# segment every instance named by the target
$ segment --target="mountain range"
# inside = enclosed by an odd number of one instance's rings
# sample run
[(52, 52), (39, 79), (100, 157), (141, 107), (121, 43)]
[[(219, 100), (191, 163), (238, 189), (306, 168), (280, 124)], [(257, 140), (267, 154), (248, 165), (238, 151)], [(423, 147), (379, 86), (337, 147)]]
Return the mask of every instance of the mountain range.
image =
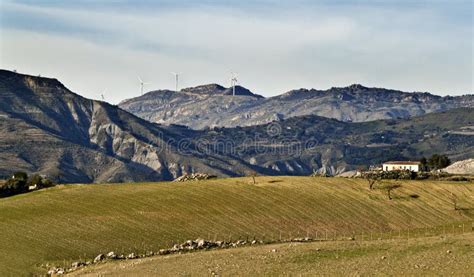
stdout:
[[(107, 102), (90, 100), (72, 92), (56, 79), (30, 76), (0, 69), (0, 177), (7, 177), (16, 171), (45, 174), (60, 182), (114, 182), (171, 180), (186, 173), (199, 172), (220, 176), (234, 176), (254, 174), (283, 175), (307, 175), (315, 171), (334, 175), (344, 171), (379, 163), (391, 159), (415, 159), (435, 153), (446, 153), (455, 161), (474, 156), (474, 108), (456, 108), (440, 113), (432, 113), (416, 117), (380, 120), (365, 122), (347, 122), (315, 115), (309, 115), (280, 118), (264, 124), (242, 127), (214, 127), (197, 130), (185, 126), (151, 123)], [(229, 89), (212, 85), (215, 98), (227, 99), (236, 105), (233, 99), (242, 98), (242, 103), (267, 100), (239, 86), (236, 91), (237, 96), (233, 97)], [(190, 98), (199, 97), (208, 98), (209, 85), (186, 93)], [(167, 91), (171, 106), (180, 104), (175, 92)], [(153, 93), (146, 93), (143, 98), (155, 98)]]
[(363, 122), (384, 119), (390, 119), (405, 118), (462, 107), (474, 108), (474, 95), (440, 97), (429, 93), (411, 93), (381, 88), (369, 88), (357, 84), (346, 87), (327, 89), (329, 90), (303, 89), (293, 90), (278, 96), (266, 98), (251, 92), (247, 89), (240, 86), (236, 86), (236, 96), (232, 96), (232, 89), (215, 84), (201, 86), (184, 89), (180, 91), (158, 90), (149, 92), (141, 96), (125, 100), (119, 103), (119, 107), (147, 120), (155, 123), (184, 125), (194, 129), (204, 129), (208, 127), (227, 127), (250, 126), (272, 122), (297, 116), (312, 115), (317, 115), (346, 122)]

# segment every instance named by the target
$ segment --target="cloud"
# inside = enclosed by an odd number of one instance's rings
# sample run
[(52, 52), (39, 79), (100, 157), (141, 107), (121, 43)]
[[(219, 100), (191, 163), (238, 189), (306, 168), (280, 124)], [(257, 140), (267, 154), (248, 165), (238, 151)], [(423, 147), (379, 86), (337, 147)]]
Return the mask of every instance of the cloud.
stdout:
[(5, 68), (16, 68), (20, 71), (57, 77), (67, 85), (85, 96), (97, 98), (103, 87), (109, 88), (109, 101), (115, 102), (137, 95), (136, 74), (154, 83), (151, 88), (173, 88), (173, 79), (169, 71), (183, 71), (182, 85), (189, 86), (210, 82), (226, 83), (230, 69), (239, 72), (241, 84), (265, 95), (273, 95), (298, 87), (313, 87), (322, 88), (347, 85), (351, 83), (398, 88), (410, 91), (431, 91), (441, 93), (472, 93), (472, 27), (467, 17), (452, 19), (431, 5), (378, 5), (368, 4), (352, 5), (342, 2), (336, 5), (331, 2), (316, 5), (306, 1), (296, 3), (284, 2), (270, 7), (269, 2), (242, 2), (228, 6), (213, 2), (178, 4), (168, 1), (152, 2), (142, 1), (135, 5), (125, 2), (99, 3), (84, 1), (58, 5), (56, 1), (44, 2), (40, 5), (28, 1), (3, 3), (1, 7), (2, 21), (1, 65)]

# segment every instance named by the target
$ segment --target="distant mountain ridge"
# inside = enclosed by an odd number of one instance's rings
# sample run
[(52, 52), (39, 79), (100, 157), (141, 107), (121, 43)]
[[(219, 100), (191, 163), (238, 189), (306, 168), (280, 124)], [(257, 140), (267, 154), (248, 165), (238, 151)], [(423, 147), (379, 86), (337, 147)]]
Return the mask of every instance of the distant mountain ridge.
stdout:
[(245, 88), (237, 87), (236, 92), (237, 97), (232, 97), (231, 88), (226, 88), (213, 84), (184, 89), (178, 92), (166, 91), (152, 91), (142, 96), (122, 101), (118, 106), (149, 121), (166, 124), (178, 124), (187, 126), (194, 129), (202, 129), (215, 126), (224, 127), (249, 126), (267, 123), (281, 119), (312, 114), (348, 122), (362, 122), (385, 119), (405, 118), (462, 107), (474, 107), (474, 95), (440, 97), (429, 93), (411, 93), (381, 88), (370, 88), (357, 84), (346, 87), (335, 87), (327, 90), (305, 89), (293, 90), (277, 96), (266, 98), (254, 94)]
[[(60, 182), (118, 182), (171, 180), (185, 173), (200, 172), (220, 176), (238, 176), (256, 173), (267, 175), (308, 175), (314, 172), (334, 174), (390, 160), (415, 159), (435, 153), (445, 153), (454, 161), (472, 158), (474, 154), (474, 108), (462, 108), (405, 119), (380, 120), (368, 122), (350, 123), (313, 115), (299, 116), (256, 126), (194, 130), (183, 126), (155, 124), (142, 119), (113, 105), (84, 98), (70, 91), (57, 80), (26, 75), (0, 70), (0, 178), (9, 176), (16, 171), (45, 174)], [(236, 98), (255, 99), (259, 97), (240, 96), (230, 97), (221, 95), (216, 97)], [(173, 98), (174, 92), (157, 92)]]
[[(187, 155), (179, 154), (177, 142), (187, 137), (187, 129), (162, 126), (148, 122), (105, 102), (86, 99), (68, 90), (57, 80), (20, 74), (0, 69), (0, 176), (8, 176), (15, 171), (37, 172), (45, 174), (61, 182), (113, 182), (155, 180), (169, 180), (188, 172), (207, 172), (211, 174), (228, 176), (233, 174), (225, 163), (233, 161), (231, 157), (217, 162), (214, 154), (205, 155), (194, 152), (192, 146), (187, 148)], [(247, 166), (235, 161), (235, 172), (242, 172)]]

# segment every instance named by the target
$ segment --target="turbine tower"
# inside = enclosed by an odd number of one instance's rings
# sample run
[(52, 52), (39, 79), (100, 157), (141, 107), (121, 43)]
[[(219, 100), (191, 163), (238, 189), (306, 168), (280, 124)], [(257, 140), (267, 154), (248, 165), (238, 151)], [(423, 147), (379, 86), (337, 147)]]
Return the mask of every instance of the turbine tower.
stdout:
[(234, 97), (235, 95), (235, 87), (238, 81), (237, 77), (237, 73), (231, 72), (231, 80), (230, 78), (233, 94)]
[(105, 101), (105, 96), (104, 95), (106, 94), (107, 90), (107, 88), (102, 92), (101, 97), (102, 101)]
[(178, 92), (178, 88), (179, 76), (181, 73), (171, 72), (171, 74), (175, 76), (175, 91)]
[(145, 85), (147, 85), (151, 83), (144, 82), (139, 76), (138, 79), (140, 83), (141, 96), (142, 95), (143, 95), (144, 84)]

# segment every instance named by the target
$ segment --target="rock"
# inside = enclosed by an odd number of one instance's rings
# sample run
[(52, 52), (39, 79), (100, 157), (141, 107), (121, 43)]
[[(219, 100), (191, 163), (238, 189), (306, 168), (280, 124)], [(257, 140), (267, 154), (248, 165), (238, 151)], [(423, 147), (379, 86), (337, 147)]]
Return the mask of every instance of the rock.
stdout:
[(191, 174), (186, 174), (179, 177), (174, 180), (176, 182), (197, 181), (200, 180), (204, 180), (213, 179), (217, 177), (218, 176), (201, 173), (193, 173)]
[(176, 252), (182, 250), (182, 249), (181, 245), (177, 244), (176, 244), (170, 249), (172, 252)]
[(76, 262), (74, 262), (71, 264), (71, 268), (77, 268), (85, 265), (85, 263), (80, 261)]
[(382, 256), (381, 259), (384, 260), (387, 258), (384, 256)]
[(453, 252), (451, 250), (447, 250), (446, 253), (449, 254)]
[(103, 260), (104, 258), (105, 260), (105, 256), (104, 254), (100, 254), (94, 258), (93, 262), (96, 263), (97, 263)]
[(160, 249), (159, 251), (159, 255), (166, 255), (171, 253), (171, 251), (167, 249)]
[(106, 257), (110, 259), (116, 259), (117, 257), (117, 255), (112, 251), (108, 253), (107, 253)]
[(134, 254), (134, 253), (130, 253), (127, 257), (127, 259), (134, 259), (138, 257)]
[(257, 244), (257, 241), (255, 240), (254, 239), (251, 243), (252, 245)]
[(152, 251), (147, 251), (145, 254), (146, 257), (149, 257), (154, 255), (155, 253)]
[(270, 251), (274, 253), (278, 251), (276, 249), (273, 249)]
[(206, 241), (203, 239), (199, 239), (195, 240), (196, 243), (198, 248), (202, 248), (206, 245)]

